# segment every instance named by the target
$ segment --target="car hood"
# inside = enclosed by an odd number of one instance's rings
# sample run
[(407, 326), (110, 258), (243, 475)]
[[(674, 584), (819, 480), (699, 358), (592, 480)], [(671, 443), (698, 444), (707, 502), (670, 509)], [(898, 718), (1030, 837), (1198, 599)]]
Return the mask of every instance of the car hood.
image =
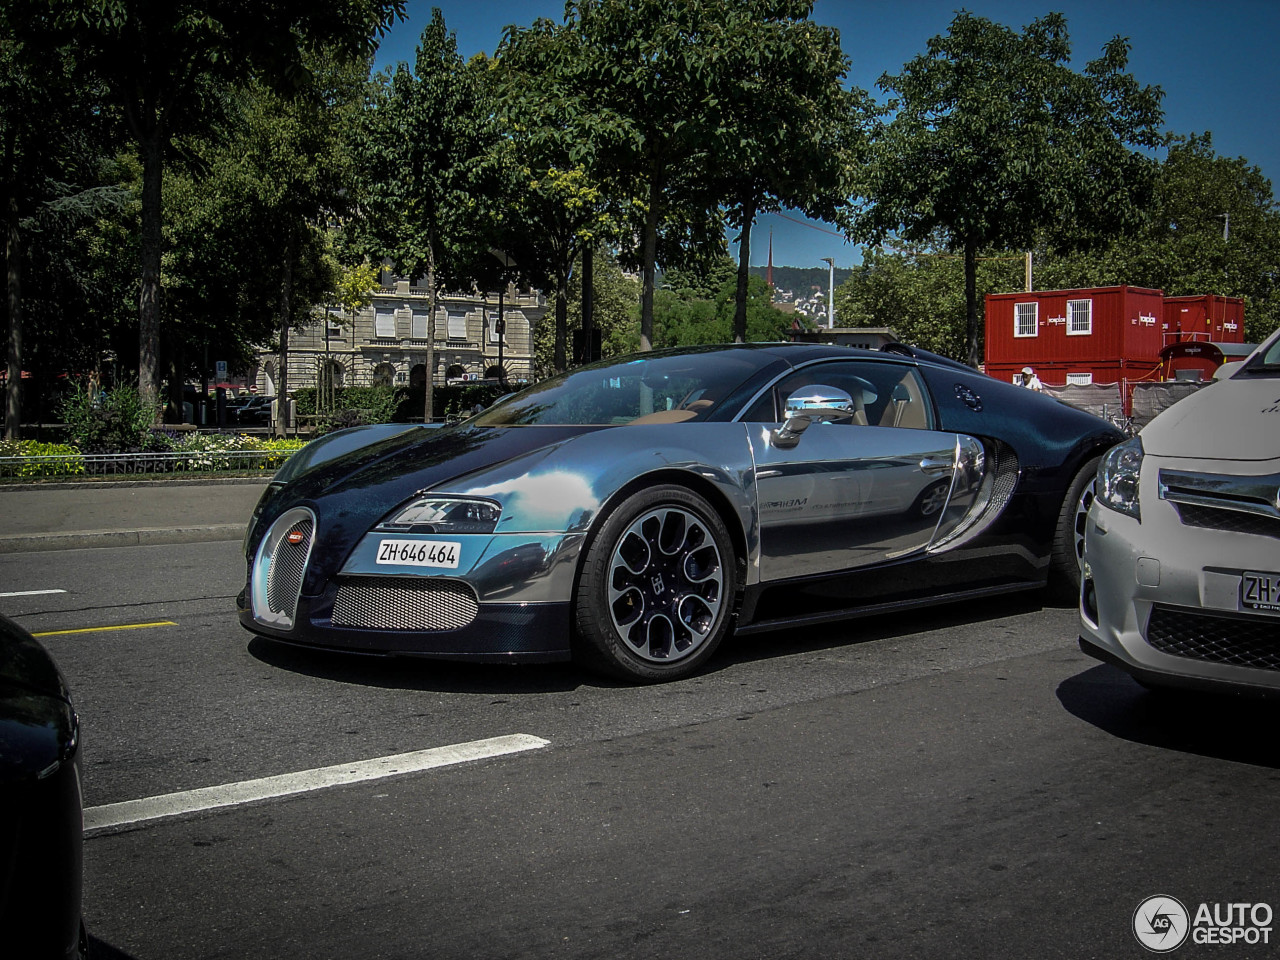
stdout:
[(359, 538), (397, 506), (423, 490), (436, 489), (454, 479), (554, 448), (569, 439), (604, 428), (594, 426), (538, 427), (482, 427), (466, 424), (434, 430), (422, 430), (395, 434), (316, 465), (282, 487), (272, 485), (257, 508), (247, 546), (251, 553), (270, 524), (291, 506), (306, 505), (317, 516), (317, 538), (312, 551), (315, 575), (337, 566)]
[(1234, 378), (1214, 382), (1174, 404), (1151, 421), (1141, 432), (1144, 450), (1151, 455), (1251, 461), (1280, 458), (1280, 378)]

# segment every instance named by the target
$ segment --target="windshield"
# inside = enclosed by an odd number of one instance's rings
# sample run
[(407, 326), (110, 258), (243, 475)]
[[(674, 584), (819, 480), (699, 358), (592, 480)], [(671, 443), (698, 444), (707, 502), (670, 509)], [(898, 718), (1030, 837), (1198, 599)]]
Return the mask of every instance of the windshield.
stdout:
[(1256, 355), (1246, 364), (1242, 373), (1246, 375), (1272, 375), (1280, 373), (1280, 331), (1277, 331)]
[(748, 351), (714, 351), (671, 354), (654, 353), (594, 364), (540, 383), (482, 412), (472, 422), (480, 426), (539, 425), (615, 425), (637, 423), (674, 423), (707, 419), (721, 401), (760, 367), (760, 359)]

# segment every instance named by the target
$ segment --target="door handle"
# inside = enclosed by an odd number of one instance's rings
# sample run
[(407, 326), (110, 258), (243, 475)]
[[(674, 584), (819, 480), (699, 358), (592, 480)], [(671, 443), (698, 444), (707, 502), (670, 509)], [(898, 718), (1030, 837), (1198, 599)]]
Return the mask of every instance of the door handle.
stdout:
[(954, 468), (952, 460), (944, 460), (926, 457), (920, 461), (919, 467), (922, 472), (926, 474), (939, 474), (952, 472)]

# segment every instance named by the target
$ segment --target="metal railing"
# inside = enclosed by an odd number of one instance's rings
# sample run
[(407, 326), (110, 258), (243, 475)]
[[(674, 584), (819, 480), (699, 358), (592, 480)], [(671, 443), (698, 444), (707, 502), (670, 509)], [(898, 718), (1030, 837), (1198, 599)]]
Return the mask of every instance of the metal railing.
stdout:
[(293, 451), (267, 450), (208, 450), (202, 451), (144, 453), (102, 453), (0, 457), (0, 479), (55, 477), (98, 477), (124, 475), (159, 475), (204, 474), (226, 472), (271, 474), (286, 462)]

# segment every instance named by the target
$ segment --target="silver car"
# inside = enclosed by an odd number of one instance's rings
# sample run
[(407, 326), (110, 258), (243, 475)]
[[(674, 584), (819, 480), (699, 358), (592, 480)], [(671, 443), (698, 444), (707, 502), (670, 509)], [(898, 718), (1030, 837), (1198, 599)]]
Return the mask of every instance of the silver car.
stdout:
[(1132, 439), (1110, 450), (1099, 465), (1095, 499), (1086, 524), (1081, 599), (1081, 649), (1120, 667), (1148, 687), (1188, 687), (1263, 694), (1280, 691), (1280, 334), (1278, 330), (1232, 373), (1168, 408)]

